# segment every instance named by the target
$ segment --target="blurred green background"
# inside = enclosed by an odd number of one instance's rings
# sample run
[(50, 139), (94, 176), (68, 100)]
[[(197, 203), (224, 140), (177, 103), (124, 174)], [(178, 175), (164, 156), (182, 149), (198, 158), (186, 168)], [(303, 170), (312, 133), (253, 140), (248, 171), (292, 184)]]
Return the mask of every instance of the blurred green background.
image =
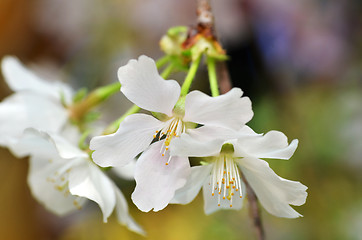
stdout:
[[(300, 139), (299, 147), (290, 161), (268, 161), (277, 174), (285, 178), (300, 181), (309, 187), (306, 205), (294, 208), (305, 217), (298, 219), (283, 219), (275, 217), (262, 210), (262, 217), (267, 239), (362, 239), (362, 19), (362, 1), (316, 0), (293, 1), (283, 0), (230, 0), (213, 2), (217, 32), (230, 57), (228, 65), (234, 85), (241, 87), (253, 102), (254, 118), (249, 124), (257, 133), (276, 129), (283, 132), (291, 139)], [(15, 55), (30, 66), (42, 76), (61, 79), (69, 83), (76, 89), (85, 86), (91, 88), (117, 81), (116, 74), (117, 68), (143, 53), (156, 59), (162, 55), (157, 43), (170, 26), (195, 24), (195, 1), (159, 0), (0, 0), (0, 56)], [(107, 225), (103, 223), (100, 211), (95, 204), (89, 204), (83, 211), (61, 218), (48, 212), (32, 198), (26, 182), (28, 164), (26, 159), (16, 159), (5, 149), (0, 149), (0, 232), (3, 239), (144, 239), (119, 225), (112, 217)], [(204, 216), (202, 195), (187, 206), (171, 205), (160, 212), (142, 213), (130, 202), (131, 214), (147, 231), (149, 239), (254, 239), (254, 234), (248, 214), (247, 206), (240, 211), (221, 211), (209, 216)], [(105, 122), (117, 119), (131, 104), (118, 94), (110, 99), (107, 106), (102, 107)], [(208, 92), (205, 69), (201, 69), (193, 87)], [(119, 185), (128, 198), (134, 187), (134, 181), (120, 181)], [(0, 78), (0, 100), (12, 93)], [(183, 73), (172, 76), (182, 81)]]

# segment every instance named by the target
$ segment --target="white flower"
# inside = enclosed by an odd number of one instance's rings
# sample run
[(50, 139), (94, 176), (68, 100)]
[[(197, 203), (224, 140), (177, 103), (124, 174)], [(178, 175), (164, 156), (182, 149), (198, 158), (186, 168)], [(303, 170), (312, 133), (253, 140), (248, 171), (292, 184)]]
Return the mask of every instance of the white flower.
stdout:
[(68, 120), (68, 113), (66, 108), (62, 105), (61, 98), (62, 94), (66, 102), (71, 100), (72, 90), (67, 86), (59, 82), (48, 82), (44, 81), (27, 69), (15, 57), (5, 57), (2, 61), (2, 71), (5, 79), (8, 85), (15, 93), (3, 100), (0, 104), (0, 146), (8, 147), (16, 143), (22, 134), (24, 129), (31, 127), (42, 130), (57, 132), (62, 131)]
[(199, 133), (196, 128), (192, 134), (183, 134), (180, 138), (175, 140), (175, 144), (170, 155), (184, 156), (205, 157), (208, 164), (192, 167), (192, 171), (191, 176), (185, 186), (177, 191), (174, 198), (171, 203), (187, 204), (194, 199), (202, 186), (205, 204), (204, 209), (207, 215), (222, 208), (231, 209), (241, 209), (245, 192), (242, 175), (243, 175), (255, 192), (263, 207), (270, 213), (278, 217), (293, 218), (302, 216), (289, 205), (294, 205), (299, 206), (305, 203), (307, 195), (306, 191), (307, 187), (298, 182), (285, 179), (280, 177), (269, 167), (268, 163), (260, 158), (284, 159), (289, 159), (293, 154), (298, 144), (298, 140), (294, 140), (288, 146), (287, 138), (283, 133), (276, 131), (271, 131), (263, 135), (257, 134), (246, 126), (236, 133), (223, 129), (216, 130), (213, 134), (208, 137), (203, 133)]
[(103, 219), (106, 223), (106, 220), (115, 209), (119, 223), (126, 225), (129, 229), (144, 235), (142, 228), (132, 219), (128, 212), (128, 207), (126, 199), (118, 188), (99, 167), (92, 162), (88, 154), (81, 150), (59, 135), (46, 133), (31, 128), (25, 130), (23, 136), (16, 145), (17, 153), (21, 156), (30, 155), (30, 164), (28, 178), (28, 182), (33, 196), (49, 210), (59, 215), (63, 215), (81, 208), (85, 203), (87, 198), (98, 204), (103, 213)]
[[(96, 137), (91, 140), (90, 148), (94, 150), (93, 157), (94, 161), (101, 166), (121, 166), (128, 163), (143, 151), (137, 162), (135, 173), (136, 187), (131, 199), (141, 211), (149, 211), (153, 208), (157, 211), (165, 208), (174, 195), (175, 191), (184, 185), (190, 172), (188, 157), (170, 156), (168, 151), (172, 146), (173, 140), (185, 132), (189, 131), (190, 122), (212, 127), (221, 126), (228, 128), (239, 129), (252, 118), (251, 101), (246, 97), (241, 98), (243, 92), (236, 87), (226, 94), (216, 97), (211, 97), (198, 91), (191, 92), (184, 97), (180, 97), (181, 88), (175, 80), (164, 80), (158, 73), (155, 62), (146, 56), (142, 56), (137, 60), (130, 60), (128, 64), (120, 68), (118, 72), (118, 77), (122, 86), (121, 90), (126, 97), (141, 108), (164, 115), (165, 119), (160, 120), (152, 116), (144, 114), (134, 114), (126, 118), (120, 125), (116, 133), (105, 136)], [(150, 142), (160, 140), (152, 144)]]

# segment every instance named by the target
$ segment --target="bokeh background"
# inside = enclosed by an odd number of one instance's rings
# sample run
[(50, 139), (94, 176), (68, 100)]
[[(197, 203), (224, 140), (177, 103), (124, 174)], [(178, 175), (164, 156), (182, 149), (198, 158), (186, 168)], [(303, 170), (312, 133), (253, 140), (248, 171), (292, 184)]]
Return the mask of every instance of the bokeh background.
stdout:
[[(362, 20), (362, 1), (318, 0), (235, 0), (221, 1), (213, 0), (217, 33), (230, 58), (228, 65), (234, 85), (242, 88), (252, 100), (255, 114), (249, 125), (259, 132), (274, 130), (282, 131), (291, 139), (297, 138), (300, 142), (298, 149), (290, 161), (269, 161), (273, 169), (284, 178), (300, 181), (309, 187), (306, 205), (294, 208), (305, 217), (291, 220), (274, 217), (262, 209), (262, 217), (267, 239), (362, 239)], [(0, 0), (0, 56), (15, 55), (45, 78), (59, 78), (69, 83), (76, 89), (86, 86), (90, 89), (117, 81), (116, 74), (117, 68), (142, 54), (157, 58), (162, 56), (158, 42), (162, 35), (172, 26), (196, 24), (195, 0)], [(83, 210), (69, 216), (60, 218), (48, 212), (33, 199), (26, 182), (28, 164), (26, 159), (16, 159), (5, 149), (0, 149), (0, 239), (145, 239), (121, 226), (112, 218), (105, 225), (96, 204), (90, 204)], [(198, 196), (195, 201), (186, 206), (172, 205), (160, 212), (142, 213), (130, 202), (131, 214), (147, 230), (149, 239), (254, 239), (254, 234), (247, 207), (239, 211), (221, 211), (209, 216), (204, 216), (202, 196)], [(110, 99), (102, 109), (105, 122), (118, 118), (131, 104), (119, 94)], [(201, 69), (194, 86), (208, 92), (205, 69)], [(134, 187), (134, 181), (118, 181), (120, 188), (129, 197)], [(12, 93), (0, 78), (0, 100)], [(178, 74), (173, 77), (181, 81), (184, 74)]]

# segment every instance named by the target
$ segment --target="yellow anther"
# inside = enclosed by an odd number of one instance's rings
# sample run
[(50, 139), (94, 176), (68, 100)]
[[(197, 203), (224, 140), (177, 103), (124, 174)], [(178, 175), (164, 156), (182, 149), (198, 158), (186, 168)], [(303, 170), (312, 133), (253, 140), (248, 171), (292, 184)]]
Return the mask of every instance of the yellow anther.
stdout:
[(212, 196), (214, 196), (214, 193), (212, 193)]
[(166, 152), (169, 148), (167, 147), (165, 148)]
[(75, 207), (79, 210), (81, 209), (81, 207), (77, 201), (75, 199), (73, 203)]
[(169, 165), (168, 161), (167, 163), (166, 161), (165, 165)]
[(165, 154), (162, 154), (162, 156), (165, 156)]
[(153, 138), (156, 138), (156, 135), (153, 135)]
[(223, 197), (223, 199), (226, 199), (226, 197)]
[(232, 204), (230, 204), (230, 207), (232, 207)]
[(217, 205), (220, 206), (220, 204)]

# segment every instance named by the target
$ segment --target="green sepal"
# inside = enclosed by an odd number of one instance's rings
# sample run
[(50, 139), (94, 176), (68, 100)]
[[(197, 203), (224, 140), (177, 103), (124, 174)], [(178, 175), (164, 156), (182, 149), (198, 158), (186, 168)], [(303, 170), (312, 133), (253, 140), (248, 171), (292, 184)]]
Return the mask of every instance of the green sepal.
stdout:
[(190, 48), (192, 59), (194, 61), (203, 54), (204, 54), (209, 57), (211, 57), (215, 59), (220, 61), (224, 61), (228, 59), (228, 57), (225, 53), (225, 52), (218, 43), (213, 40), (209, 40), (203, 37), (200, 37), (197, 42)]
[(220, 153), (227, 154), (233, 154), (234, 152), (234, 148), (233, 144), (229, 143), (225, 143), (224, 145), (223, 143)]
[(85, 98), (88, 93), (88, 92), (87, 88), (81, 88), (81, 89), (77, 91), (75, 95), (74, 94), (72, 101), (73, 99), (73, 103), (75, 103), (79, 102)]
[(93, 111), (89, 111), (91, 112), (86, 113), (83, 119), (81, 120), (85, 123), (89, 123), (94, 121), (98, 119), (100, 119), (98, 118), (102, 115), (101, 114), (100, 112)]
[(170, 116), (165, 115), (167, 114), (156, 112), (151, 112), (154, 117), (155, 117), (161, 121), (165, 121), (170, 118), (168, 117)]

